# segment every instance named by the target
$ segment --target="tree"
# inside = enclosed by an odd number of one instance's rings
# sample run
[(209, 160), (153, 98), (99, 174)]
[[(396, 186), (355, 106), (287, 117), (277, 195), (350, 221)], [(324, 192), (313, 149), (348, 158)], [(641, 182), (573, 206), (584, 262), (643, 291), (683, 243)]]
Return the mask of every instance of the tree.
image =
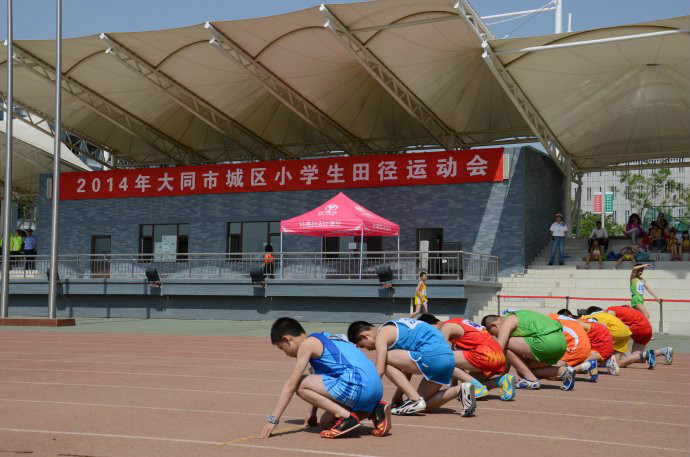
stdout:
[(682, 184), (671, 178), (671, 169), (658, 169), (652, 171), (649, 177), (641, 174), (626, 171), (621, 174), (620, 181), (624, 186), (624, 196), (631, 204), (633, 211), (642, 214), (644, 210), (652, 207), (667, 206), (671, 204), (675, 204), (680, 196), (685, 193)]
[[(596, 225), (596, 222), (601, 220), (601, 215), (586, 211), (580, 214), (580, 227), (577, 236), (581, 238), (588, 238)], [(624, 235), (624, 227), (616, 223), (612, 215), (607, 215), (605, 221), (605, 228), (609, 237), (620, 237)]]

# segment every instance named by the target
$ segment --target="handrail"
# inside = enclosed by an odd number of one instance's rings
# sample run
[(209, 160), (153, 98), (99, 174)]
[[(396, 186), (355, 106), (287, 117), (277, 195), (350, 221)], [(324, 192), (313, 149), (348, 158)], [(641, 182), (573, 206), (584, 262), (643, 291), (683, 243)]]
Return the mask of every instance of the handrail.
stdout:
[[(603, 301), (626, 302), (630, 302), (630, 298), (608, 297), (585, 297), (563, 296), (528, 295), (503, 295), (499, 293), (497, 296), (497, 313), (501, 315), (501, 299), (546, 299), (565, 300), (565, 308), (569, 309), (570, 300), (591, 301)], [(690, 300), (686, 299), (666, 299), (662, 298), (658, 300), (659, 305), (659, 333), (664, 333), (664, 312), (663, 305), (665, 302), (670, 303), (690, 303)], [(645, 298), (644, 302), (656, 302), (657, 300), (652, 298)]]

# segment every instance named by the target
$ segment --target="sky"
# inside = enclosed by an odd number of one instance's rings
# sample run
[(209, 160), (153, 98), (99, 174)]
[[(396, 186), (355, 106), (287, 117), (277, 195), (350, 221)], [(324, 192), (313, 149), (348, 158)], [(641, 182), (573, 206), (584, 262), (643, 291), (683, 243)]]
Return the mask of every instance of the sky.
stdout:
[[(108, 32), (137, 31), (179, 27), (201, 23), (210, 20), (230, 20), (278, 14), (311, 7), (322, 2), (309, 0), (92, 0), (63, 0), (63, 31), (65, 38)], [(686, 0), (564, 0), (563, 30), (566, 31), (568, 12), (573, 14), (573, 31), (653, 20), (690, 14), (690, 2)], [(55, 33), (55, 0), (14, 0), (14, 35), (15, 39), (52, 39)], [(497, 38), (507, 35), (513, 37), (554, 33), (554, 15), (552, 11), (493, 25), (491, 28)], [(486, 15), (540, 8), (550, 0), (469, 0), (481, 15)], [(0, 39), (6, 39), (6, 0), (0, 2)]]

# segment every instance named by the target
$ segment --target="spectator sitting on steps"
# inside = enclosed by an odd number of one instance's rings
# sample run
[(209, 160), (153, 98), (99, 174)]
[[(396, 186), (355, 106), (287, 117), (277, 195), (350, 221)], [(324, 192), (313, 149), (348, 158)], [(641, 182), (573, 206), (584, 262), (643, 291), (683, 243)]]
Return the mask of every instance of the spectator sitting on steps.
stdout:
[(602, 246), (605, 252), (608, 251), (608, 244), (609, 240), (608, 235), (606, 231), (602, 226), (601, 221), (596, 221), (596, 227), (592, 231), (590, 236), (588, 239), (588, 247), (591, 252), (593, 246), (593, 242), (596, 240), (600, 246)]
[(563, 221), (563, 217), (561, 213), (557, 213), (555, 216), (555, 221), (550, 228), (553, 242), (549, 261), (549, 265), (553, 265), (555, 260), (556, 252), (557, 250), (559, 254), (559, 265), (563, 265), (564, 261), (564, 244), (565, 234), (568, 229), (566, 225)]
[(620, 256), (614, 268), (616, 268), (624, 261), (631, 261), (634, 267), (635, 263), (635, 256), (638, 252), (636, 248), (628, 245), (620, 250)]
[(603, 269), (602, 262), (603, 258), (601, 248), (598, 239), (593, 239), (593, 243), (587, 256), (585, 268), (589, 270), (589, 264), (592, 259), (598, 261), (599, 269)]
[(626, 223), (625, 234), (626, 236), (631, 238), (633, 244), (637, 244), (637, 237), (643, 237), (645, 234), (641, 224), (641, 220), (637, 212), (630, 215), (627, 225)]
[(649, 234), (649, 241), (650, 251), (653, 251), (656, 246), (656, 252), (660, 252), (665, 246), (665, 242), (662, 231), (657, 222), (653, 222), (650, 229)]

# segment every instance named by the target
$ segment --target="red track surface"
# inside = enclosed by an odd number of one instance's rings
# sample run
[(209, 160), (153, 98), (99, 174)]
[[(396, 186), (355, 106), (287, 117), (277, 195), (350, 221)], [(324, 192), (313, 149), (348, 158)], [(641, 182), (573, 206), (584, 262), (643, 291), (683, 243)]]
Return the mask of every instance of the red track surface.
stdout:
[[(352, 437), (335, 440), (321, 440), (316, 429), (292, 430), (264, 441), (253, 437), (264, 423), (293, 364), (265, 339), (246, 337), (203, 337), (127, 334), (77, 334), (38, 332), (3, 332), (0, 336), (0, 455), (105, 457), (192, 456), (291, 456), (306, 455), (355, 456), (451, 455), (494, 456), (626, 456), (690, 456), (690, 355), (678, 353), (672, 366), (659, 365), (652, 373), (641, 364), (624, 370), (618, 379), (604, 374), (596, 385), (578, 381), (574, 392), (563, 392), (552, 382), (540, 391), (519, 391), (515, 402), (480, 401), (475, 418), (460, 418), (455, 401), (441, 411), (427, 416), (395, 417), (391, 434), (383, 439), (370, 436), (369, 422)], [(295, 397), (278, 430), (300, 425), (307, 406)]]

